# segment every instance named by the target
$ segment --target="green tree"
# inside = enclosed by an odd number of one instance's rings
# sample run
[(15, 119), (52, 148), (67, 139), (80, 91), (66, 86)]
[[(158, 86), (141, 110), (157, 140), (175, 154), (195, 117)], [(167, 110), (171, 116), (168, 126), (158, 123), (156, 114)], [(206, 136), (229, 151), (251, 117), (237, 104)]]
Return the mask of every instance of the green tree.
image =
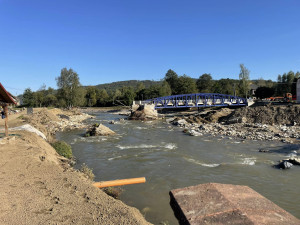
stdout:
[(59, 98), (62, 98), (65, 102), (67, 107), (72, 107), (82, 103), (84, 97), (83, 94), (84, 92), (80, 87), (79, 77), (77, 73), (70, 68), (69, 71), (67, 68), (63, 68), (59, 77), (56, 78), (58, 89), (59, 87), (58, 94)]
[(226, 94), (230, 95), (234, 95), (236, 83), (236, 81), (228, 78), (226, 79), (221, 79), (215, 82), (213, 88), (213, 92), (216, 93)]
[(93, 86), (91, 86), (87, 88), (85, 98), (86, 98), (87, 106), (92, 107), (90, 106), (95, 106), (97, 102), (97, 89)]
[(163, 81), (164, 82), (160, 85), (159, 92), (160, 97), (164, 96), (168, 96), (172, 94), (172, 91), (170, 85), (167, 83), (169, 82)]
[(164, 79), (166, 80), (164, 81), (167, 81), (171, 88), (172, 92), (172, 94), (176, 94), (177, 90), (178, 82), (178, 78), (179, 80), (177, 73), (170, 69), (169, 69), (166, 74)]
[(196, 83), (197, 85), (198, 91), (201, 93), (208, 93), (212, 92), (213, 82), (211, 74), (206, 74), (206, 73), (202, 75), (198, 78), (198, 79)]
[[(196, 83), (194, 79), (186, 75), (185, 75), (178, 77), (177, 85), (177, 89), (176, 89), (174, 94), (182, 94), (197, 93), (197, 88)], [(173, 93), (173, 90), (172, 91)]]
[(247, 98), (248, 93), (250, 89), (249, 87), (250, 83), (249, 78), (250, 71), (243, 65), (245, 64), (240, 64), (240, 70), (239, 79), (240, 81), (239, 86), (240, 92), (243, 96)]
[(41, 106), (43, 105), (45, 96), (44, 97), (44, 92), (40, 91), (38, 91), (34, 93), (34, 98), (35, 106), (39, 107), (43, 107)]
[(132, 87), (126, 87), (122, 88), (122, 96), (124, 104), (130, 106), (128, 105), (132, 105), (133, 102), (135, 97), (135, 92), (134, 92)]
[(23, 97), (23, 104), (26, 105), (30, 107), (34, 106), (34, 97), (33, 93), (30, 88), (28, 88), (24, 90)]
[(51, 94), (47, 94), (45, 97), (45, 101), (44, 101), (46, 106), (56, 106), (57, 104), (57, 99), (55, 95), (50, 93)]
[(97, 105), (100, 106), (106, 106), (106, 105), (109, 100), (109, 96), (106, 90), (104, 89), (102, 89), (98, 91), (97, 94)]

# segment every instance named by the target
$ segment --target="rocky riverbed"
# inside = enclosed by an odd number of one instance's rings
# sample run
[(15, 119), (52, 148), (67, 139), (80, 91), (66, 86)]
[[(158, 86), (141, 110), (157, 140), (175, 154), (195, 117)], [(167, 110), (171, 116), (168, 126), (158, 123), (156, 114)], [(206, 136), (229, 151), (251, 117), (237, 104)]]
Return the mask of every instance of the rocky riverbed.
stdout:
[(242, 108), (234, 110), (225, 108), (221, 109), (208, 110), (198, 113), (193, 114), (193, 115), (173, 117), (166, 119), (167, 122), (178, 127), (182, 127), (184, 132), (193, 136), (200, 136), (204, 134), (209, 134), (215, 136), (229, 136), (229, 138), (238, 138), (252, 140), (259, 140), (278, 141), (292, 143), (298, 143), (298, 139), (300, 138), (300, 118), (299, 114), (300, 108), (299, 106), (260, 106), (258, 107), (252, 107)]

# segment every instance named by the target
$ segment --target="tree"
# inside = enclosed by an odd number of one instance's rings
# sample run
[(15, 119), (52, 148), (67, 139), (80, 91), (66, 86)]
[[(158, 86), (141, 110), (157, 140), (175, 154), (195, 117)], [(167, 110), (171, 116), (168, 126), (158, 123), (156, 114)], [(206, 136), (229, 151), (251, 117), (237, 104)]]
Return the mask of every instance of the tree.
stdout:
[(246, 97), (247, 99), (247, 95), (250, 89), (249, 87), (250, 83), (249, 78), (250, 71), (243, 65), (245, 64), (240, 64), (240, 71), (239, 78), (240, 82), (239, 85), (240, 93)]
[(196, 83), (194, 79), (186, 75), (185, 75), (178, 77), (177, 85), (177, 89), (176, 89), (174, 94), (182, 94), (197, 93), (197, 88)]
[(97, 89), (93, 86), (91, 86), (87, 88), (85, 97), (86, 99), (87, 106), (92, 107), (90, 106), (95, 106), (97, 102)]
[(97, 91), (97, 105), (100, 106), (105, 106), (107, 103), (109, 99), (109, 96), (106, 90), (104, 89), (100, 89), (102, 90)]
[(44, 101), (46, 106), (55, 106), (57, 103), (57, 99), (55, 95), (53, 94), (47, 94), (45, 97), (45, 101)]
[(164, 79), (166, 80), (164, 81), (167, 81), (171, 88), (172, 92), (172, 94), (175, 94), (177, 92), (176, 88), (177, 90), (178, 82), (178, 77), (177, 73), (170, 69), (169, 69), (166, 74)]
[(24, 90), (23, 97), (23, 104), (31, 107), (34, 106), (34, 97), (33, 93), (30, 88), (28, 88)]
[(215, 81), (213, 88), (213, 92), (216, 93), (226, 94), (230, 95), (234, 95), (235, 89), (235, 87), (236, 81), (228, 78), (226, 79), (221, 79), (217, 81)]
[(163, 82), (160, 87), (159, 89), (159, 93), (160, 97), (164, 96), (168, 96), (172, 94), (172, 91), (170, 85), (169, 86), (168, 82), (164, 81)]
[(44, 96), (45, 98), (44, 93), (45, 92), (39, 91), (38, 91), (34, 93), (34, 98), (35, 106), (39, 107), (43, 107), (42, 106), (44, 102)]
[(69, 71), (67, 68), (63, 68), (59, 77), (56, 78), (58, 89), (59, 87), (59, 97), (63, 99), (65, 102), (67, 107), (70, 107), (75, 106), (82, 103), (82, 98), (85, 96), (82, 96), (83, 92), (83, 91), (80, 87), (79, 77), (77, 73), (70, 68)]
[(117, 100), (122, 96), (122, 92), (118, 89), (116, 89), (113, 95), (113, 101)]
[(135, 97), (135, 91), (134, 93), (133, 88), (129, 87), (123, 87), (122, 90), (122, 94), (123, 100), (125, 105), (132, 105), (133, 102)]
[(206, 73), (202, 75), (198, 78), (198, 79), (196, 83), (197, 85), (198, 91), (201, 93), (211, 93), (212, 91), (213, 82), (211, 74), (206, 74)]

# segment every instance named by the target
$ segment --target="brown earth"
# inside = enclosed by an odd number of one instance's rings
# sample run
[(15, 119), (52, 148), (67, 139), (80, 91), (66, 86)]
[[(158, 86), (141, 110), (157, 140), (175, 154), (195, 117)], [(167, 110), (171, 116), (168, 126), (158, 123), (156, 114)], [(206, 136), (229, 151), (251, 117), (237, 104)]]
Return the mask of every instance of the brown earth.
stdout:
[(289, 105), (273, 106), (269, 105), (269, 106), (244, 107), (236, 109), (223, 108), (219, 109), (205, 110), (199, 113), (194, 113), (194, 115), (185, 116), (186, 120), (191, 123), (205, 123), (228, 122), (237, 119), (244, 123), (256, 123), (272, 125), (300, 125), (300, 105)]
[[(81, 173), (69, 166), (66, 159), (58, 155), (51, 145), (37, 135), (23, 131), (16, 131), (9, 133), (17, 136), (0, 139), (0, 197), (1, 201), (0, 208), (0, 224), (149, 224), (137, 209), (128, 206), (118, 200), (112, 198), (96, 187), (92, 186), (92, 182)], [(47, 112), (39, 118), (40, 123), (35, 124), (40, 128), (47, 123), (48, 119), (57, 119)], [(11, 115), (9, 118), (9, 126), (23, 124), (21, 115)], [(3, 119), (0, 123), (0, 128), (3, 128)], [(31, 117), (35, 118), (42, 115), (38, 114)]]
[(244, 107), (236, 110), (231, 114), (229, 119), (234, 117), (239, 118), (237, 117), (242, 117), (246, 118), (246, 122), (251, 123), (257, 123), (273, 125), (275, 124), (280, 125), (295, 125), (295, 123), (299, 125), (300, 125), (300, 105), (292, 105), (286, 106), (288, 105), (280, 106), (273, 106), (269, 105), (269, 106)]

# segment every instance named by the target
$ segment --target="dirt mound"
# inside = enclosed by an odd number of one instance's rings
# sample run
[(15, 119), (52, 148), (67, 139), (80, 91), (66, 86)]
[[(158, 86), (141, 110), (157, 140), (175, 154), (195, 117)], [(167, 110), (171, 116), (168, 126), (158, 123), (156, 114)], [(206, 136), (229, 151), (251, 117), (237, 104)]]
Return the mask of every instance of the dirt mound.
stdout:
[(239, 118), (243, 118), (245, 119), (247, 123), (257, 123), (273, 125), (276, 124), (280, 124), (293, 125), (300, 124), (300, 106), (298, 105), (292, 105), (288, 106), (264, 106), (248, 107), (240, 108), (234, 111), (226, 120), (227, 121), (233, 120)]
[(34, 127), (39, 130), (43, 133), (48, 137), (52, 136), (51, 135), (51, 133), (49, 129), (48, 130), (48, 126), (54, 122), (60, 121), (59, 120), (59, 118), (55, 114), (50, 111), (46, 109), (42, 109), (42, 110), (32, 114), (23, 116), (23, 120), (27, 123), (31, 124)]
[(197, 115), (191, 115), (186, 118), (186, 120), (190, 123), (200, 123), (198, 124), (205, 123), (215, 123), (222, 119), (222, 118), (226, 117), (230, 114), (231, 114), (233, 110), (228, 108), (220, 108), (222, 109), (204, 111)]

